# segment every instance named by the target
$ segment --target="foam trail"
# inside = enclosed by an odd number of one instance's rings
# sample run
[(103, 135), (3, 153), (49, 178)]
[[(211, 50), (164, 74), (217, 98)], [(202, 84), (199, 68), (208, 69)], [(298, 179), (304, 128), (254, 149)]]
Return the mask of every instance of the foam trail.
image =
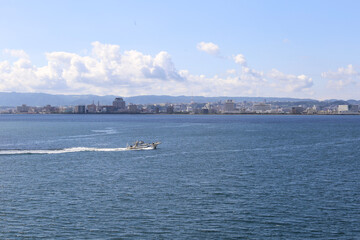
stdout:
[[(85, 152), (113, 152), (126, 151), (130, 151), (129, 149), (125, 148), (97, 148), (79, 147), (76, 147), (72, 148), (59, 149), (39, 150), (15, 150), (17, 149), (11, 150), (0, 150), (0, 155), (7, 155), (26, 154), (60, 154), (64, 153)], [(153, 148), (145, 148), (147, 149), (142, 149), (145, 150), (149, 150)]]

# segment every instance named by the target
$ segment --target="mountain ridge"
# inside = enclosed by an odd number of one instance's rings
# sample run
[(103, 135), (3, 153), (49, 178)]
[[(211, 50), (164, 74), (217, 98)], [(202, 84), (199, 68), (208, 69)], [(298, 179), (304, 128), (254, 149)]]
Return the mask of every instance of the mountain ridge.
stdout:
[[(102, 105), (111, 105), (113, 100), (117, 97), (122, 97), (120, 96), (111, 95), (101, 96), (89, 94), (87, 95), (68, 95), (58, 94), (36, 93), (1, 92), (0, 93), (0, 106), (6, 106), (13, 107), (25, 104), (31, 106), (43, 106), (47, 105), (60, 106), (64, 106), (85, 105), (93, 103), (97, 104), (98, 102)], [(140, 96), (124, 97), (123, 98), (127, 103), (140, 104), (178, 103), (189, 103), (193, 101), (200, 103), (225, 101), (231, 99), (236, 102), (249, 101), (258, 102), (262, 102), (266, 101), (271, 102), (289, 102), (310, 101), (319, 102), (319, 100), (303, 98), (291, 98), (269, 97), (241, 97), (221, 96), (215, 97), (193, 96), (187, 96), (183, 95), (179, 96), (159, 95), (138, 95)], [(360, 103), (358, 100), (351, 100), (351, 102)], [(340, 101), (335, 99), (325, 101)]]

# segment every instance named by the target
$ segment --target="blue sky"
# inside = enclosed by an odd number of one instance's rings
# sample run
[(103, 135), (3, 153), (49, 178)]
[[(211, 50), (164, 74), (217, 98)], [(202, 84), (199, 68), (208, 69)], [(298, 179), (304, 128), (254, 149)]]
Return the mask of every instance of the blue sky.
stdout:
[[(360, 81), (359, 71), (360, 35), (358, 30), (360, 1), (170, 1), (0, 1), (0, 91), (37, 92), (76, 94), (92, 93), (101, 95), (114, 94), (125, 96), (148, 94), (223, 96), (302, 97), (320, 99), (338, 98), (347, 99), (359, 99)], [(242, 61), (235, 60), (240, 54)]]

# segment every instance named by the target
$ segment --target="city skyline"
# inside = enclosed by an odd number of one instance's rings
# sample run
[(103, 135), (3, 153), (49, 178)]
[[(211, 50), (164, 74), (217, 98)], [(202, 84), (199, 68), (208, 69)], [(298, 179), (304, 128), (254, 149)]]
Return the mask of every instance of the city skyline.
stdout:
[(359, 49), (357, 45), (360, 35), (354, 30), (359, 19), (356, 11), (360, 3), (355, 1), (305, 1), (301, 2), (279, 1), (200, 1), (193, 3), (189, 1), (169, 3), (164, 1), (134, 1), (130, 2), (118, 1), (52, 1), (2, 1), (0, 28), (2, 35), (0, 42), (0, 92), (41, 92), (53, 94), (78, 94), (117, 95), (126, 97), (138, 95), (187, 95), (204, 96), (287, 97), (319, 99), (359, 99), (357, 93), (360, 89), (359, 64)]
[(296, 102), (262, 101), (264, 102), (252, 101), (242, 101), (238, 102), (228, 99), (225, 101), (219, 101), (203, 103), (191, 101), (190, 103), (152, 103), (142, 104), (126, 103), (122, 97), (115, 97), (111, 104), (100, 104), (99, 100), (96, 105), (94, 99), (91, 104), (73, 104), (69, 105), (53, 106), (49, 104), (45, 106), (30, 106), (26, 104), (22, 104), (16, 107), (2, 107), (0, 114), (206, 114), (266, 114), (281, 115), (285, 114), (308, 115), (360, 115), (359, 104), (354, 99), (350, 102), (342, 101), (327, 101), (321, 102), (314, 100), (305, 100)]

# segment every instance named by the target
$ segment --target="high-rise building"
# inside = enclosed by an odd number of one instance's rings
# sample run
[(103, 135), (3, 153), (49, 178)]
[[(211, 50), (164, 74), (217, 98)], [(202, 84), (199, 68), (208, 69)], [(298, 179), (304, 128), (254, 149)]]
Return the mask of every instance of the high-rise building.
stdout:
[(75, 105), (74, 112), (74, 113), (79, 114), (84, 114), (85, 112), (85, 105), (77, 105), (76, 107)]
[(225, 103), (224, 108), (224, 112), (232, 112), (236, 110), (235, 107), (235, 103), (231, 100), (227, 100)]
[(118, 110), (124, 110), (125, 108), (125, 100), (124, 102), (123, 98), (118, 97), (120, 98), (115, 98), (115, 100), (113, 102), (113, 106), (115, 111)]

